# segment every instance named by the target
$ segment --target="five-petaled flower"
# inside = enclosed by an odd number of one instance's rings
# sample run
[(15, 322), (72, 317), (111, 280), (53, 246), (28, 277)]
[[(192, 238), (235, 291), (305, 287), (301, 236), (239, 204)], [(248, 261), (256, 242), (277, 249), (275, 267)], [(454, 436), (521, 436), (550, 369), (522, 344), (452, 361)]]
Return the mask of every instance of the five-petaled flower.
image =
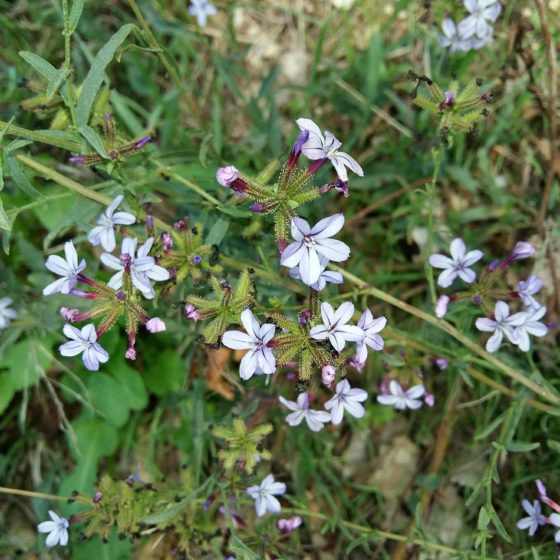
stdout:
[(207, 23), (207, 17), (217, 14), (217, 9), (207, 0), (191, 0), (191, 4), (188, 9), (189, 14), (197, 17), (197, 22), (200, 27), (205, 27)]
[(467, 283), (473, 283), (477, 275), (469, 267), (471, 266), (483, 257), (483, 253), (479, 250), (474, 250), (467, 253), (464, 241), (459, 238), (455, 238), (450, 245), (451, 258), (440, 254), (432, 254), (429, 258), (429, 263), (433, 268), (443, 269), (438, 278), (437, 283), (442, 287), (449, 287), (458, 276)]
[(153, 244), (154, 239), (150, 238), (140, 247), (136, 254), (137, 238), (126, 237), (122, 243), (121, 254), (120, 258), (108, 253), (101, 254), (101, 261), (110, 268), (119, 271), (112, 276), (108, 284), (112, 288), (117, 290), (123, 286), (123, 276), (125, 272), (130, 274), (133, 285), (148, 299), (152, 299), (156, 296), (150, 280), (159, 281), (164, 281), (170, 278), (169, 272), (164, 268), (156, 264), (154, 257), (147, 256)]
[(528, 516), (519, 520), (516, 525), (518, 529), (524, 530), (529, 529), (529, 536), (533, 536), (539, 527), (546, 524), (545, 518), (541, 511), (541, 505), (538, 500), (534, 500), (532, 505), (528, 500), (524, 499), (522, 502), (522, 506)]
[(318, 282), (323, 272), (320, 257), (320, 255), (331, 261), (340, 262), (347, 260), (350, 255), (350, 249), (345, 243), (330, 238), (341, 230), (344, 224), (344, 215), (340, 213), (321, 220), (311, 229), (306, 220), (295, 216), (292, 221), (291, 232), (295, 242), (287, 246), (281, 256), (281, 264), (286, 267), (293, 268), (299, 265), (299, 274), (306, 285), (312, 285)]
[(274, 513), (280, 512), (281, 508), (279, 500), (274, 496), (283, 494), (287, 491), (285, 483), (275, 482), (273, 474), (269, 474), (261, 483), (260, 485), (255, 485), (248, 488), (247, 492), (251, 498), (255, 500), (255, 506), (256, 512), (259, 517), (265, 515), (267, 511)]
[(301, 118), (296, 121), (301, 131), (309, 131), (309, 137), (302, 149), (303, 154), (309, 159), (314, 160), (330, 160), (334, 167), (341, 181), (348, 181), (348, 176), (346, 168), (348, 168), (359, 176), (363, 176), (363, 171), (360, 165), (352, 157), (345, 153), (338, 151), (342, 144), (334, 136), (331, 132), (325, 131), (324, 136), (316, 123), (309, 119)]
[(85, 367), (91, 371), (98, 371), (100, 363), (106, 363), (109, 359), (109, 355), (100, 345), (97, 341), (97, 333), (93, 324), (89, 324), (85, 326), (80, 330), (69, 324), (65, 324), (63, 331), (66, 337), (71, 339), (70, 341), (60, 345), (59, 350), (62, 355), (68, 357), (77, 355), (83, 353), (82, 357)]
[(341, 423), (345, 410), (352, 416), (358, 418), (362, 418), (365, 413), (365, 409), (360, 403), (364, 401), (368, 398), (367, 392), (361, 389), (356, 388), (352, 388), (347, 380), (345, 378), (336, 385), (336, 393), (330, 400), (325, 403), (324, 408), (331, 411), (331, 420), (332, 424), (337, 425)]
[(305, 392), (299, 395), (296, 402), (287, 400), (280, 395), (279, 399), (282, 404), (294, 412), (286, 416), (286, 422), (291, 426), (297, 426), (305, 419), (306, 423), (310, 430), (317, 432), (323, 428), (325, 423), (330, 422), (331, 418), (331, 414), (324, 411), (318, 411), (310, 409), (310, 401), (309, 394)]
[(98, 218), (97, 225), (88, 233), (88, 239), (93, 246), (101, 244), (105, 251), (111, 252), (115, 249), (116, 243), (114, 228), (117, 225), (129, 225), (134, 224), (136, 220), (135, 216), (127, 212), (115, 212), (116, 208), (120, 205), (124, 198), (124, 195), (118, 195), (106, 209), (102, 215)]
[[(558, 513), (554, 513), (550, 515), (549, 520), (551, 524), (560, 529), (560, 516)], [(560, 544), (560, 530), (558, 530), (555, 534), (555, 541)]]
[(86, 262), (83, 258), (78, 265), (78, 258), (77, 253), (72, 241), (67, 241), (64, 246), (65, 259), (57, 255), (50, 255), (45, 263), (47, 269), (62, 277), (47, 285), (43, 290), (43, 295), (47, 296), (56, 293), (68, 294), (78, 281), (78, 275), (86, 268)]
[(381, 351), (385, 345), (382, 337), (378, 333), (383, 330), (387, 323), (387, 319), (383, 316), (382, 317), (374, 318), (370, 310), (368, 308), (362, 315), (357, 325), (363, 332), (363, 339), (358, 341), (358, 347), (356, 357), (359, 362), (363, 363), (366, 361), (368, 353), (368, 346), (376, 351)]
[(517, 286), (517, 292), (523, 303), (526, 307), (535, 309), (540, 307), (541, 304), (532, 296), (540, 291), (543, 286), (543, 281), (535, 275), (531, 275), (524, 281), (520, 281)]
[(247, 380), (252, 377), (255, 373), (273, 374), (276, 368), (276, 360), (271, 350), (267, 345), (273, 337), (276, 329), (275, 325), (266, 323), (261, 326), (255, 318), (251, 310), (246, 308), (241, 315), (241, 321), (247, 333), (239, 331), (226, 331), (222, 337), (222, 343), (227, 347), (236, 350), (249, 350), (242, 359), (240, 365), (240, 375), (243, 380)]
[(350, 302), (343, 303), (335, 312), (332, 306), (327, 302), (321, 302), (321, 316), (324, 324), (313, 327), (310, 331), (310, 337), (316, 340), (328, 340), (337, 352), (341, 352), (345, 346), (347, 340), (357, 342), (364, 339), (364, 332), (360, 327), (345, 324), (351, 319), (354, 312), (354, 305)]
[(51, 517), (51, 521), (44, 521), (37, 526), (37, 531), (40, 533), (48, 533), (46, 540), (46, 546), (50, 548), (57, 545), (64, 546), (68, 543), (68, 533), (69, 521), (65, 518), (58, 516), (54, 511), (49, 510), (49, 516)]
[(548, 327), (543, 323), (539, 321), (547, 312), (547, 308), (543, 305), (535, 309), (529, 307), (526, 312), (527, 315), (523, 323), (516, 327), (513, 334), (517, 345), (523, 352), (529, 352), (531, 344), (529, 336), (544, 337), (548, 332)]
[(494, 319), (484, 318), (478, 318), (475, 324), (478, 330), (485, 332), (491, 332), (495, 333), (487, 340), (486, 349), (489, 352), (496, 352), (499, 348), (503, 340), (504, 335), (514, 344), (518, 344), (518, 339), (515, 332), (515, 327), (520, 327), (527, 319), (529, 315), (525, 312), (516, 313), (510, 316), (510, 310), (507, 304), (502, 301), (498, 301), (495, 306)]
[(384, 394), (378, 395), (377, 400), (380, 404), (393, 406), (396, 410), (417, 409), (421, 407), (423, 403), (420, 399), (424, 394), (425, 390), (424, 386), (420, 384), (412, 387), (405, 391), (399, 383), (399, 382), (393, 379), (389, 384), (388, 390), (390, 394)]
[(0, 329), (4, 329), (8, 327), (12, 319), (14, 319), (17, 315), (16, 311), (9, 307), (12, 303), (12, 299), (8, 297), (0, 298)]

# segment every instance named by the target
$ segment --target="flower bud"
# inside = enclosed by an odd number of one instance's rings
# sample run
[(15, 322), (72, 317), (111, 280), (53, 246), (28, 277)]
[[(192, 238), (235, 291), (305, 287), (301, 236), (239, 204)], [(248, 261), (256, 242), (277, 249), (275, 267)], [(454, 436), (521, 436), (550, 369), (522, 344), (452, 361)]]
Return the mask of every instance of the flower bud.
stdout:
[(446, 315), (447, 311), (448, 304), (450, 300), (449, 296), (443, 295), (438, 298), (436, 305), (435, 311), (436, 315), (438, 318), (442, 318)]
[(229, 166), (225, 167), (219, 168), (216, 174), (216, 178), (219, 184), (225, 187), (230, 187), (233, 182), (239, 177), (239, 173), (237, 169), (233, 166)]
[(146, 328), (149, 332), (154, 334), (160, 332), (166, 331), (166, 326), (163, 320), (158, 317), (154, 317), (146, 322)]
[(194, 321), (198, 321), (201, 318), (199, 313), (195, 306), (189, 303), (185, 305), (184, 312), (186, 318)]
[(327, 387), (331, 387), (335, 380), (336, 372), (333, 366), (329, 365), (325, 365), (322, 369), (322, 380), (323, 384)]

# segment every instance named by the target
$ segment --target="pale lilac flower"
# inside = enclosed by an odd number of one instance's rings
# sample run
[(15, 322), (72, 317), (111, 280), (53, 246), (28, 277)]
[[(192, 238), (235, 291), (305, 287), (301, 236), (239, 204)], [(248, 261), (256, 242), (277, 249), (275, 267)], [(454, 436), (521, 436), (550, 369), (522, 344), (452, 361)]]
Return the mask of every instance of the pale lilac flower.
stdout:
[(530, 341), (529, 334), (538, 337), (544, 337), (548, 332), (548, 327), (543, 323), (539, 321), (547, 312), (547, 308), (543, 305), (536, 309), (529, 309), (525, 312), (526, 316), (525, 320), (518, 326), (514, 330), (513, 335), (516, 341), (515, 343), (522, 351), (526, 352), (530, 350), (531, 343)]
[(216, 178), (219, 184), (225, 187), (229, 187), (233, 182), (239, 178), (239, 173), (236, 167), (232, 166), (228, 166), (219, 168), (216, 174)]
[(83, 353), (82, 357), (85, 367), (91, 371), (98, 371), (100, 363), (106, 363), (109, 359), (109, 355), (97, 342), (97, 333), (93, 324), (89, 324), (85, 326), (80, 330), (69, 324), (65, 324), (63, 331), (66, 337), (72, 339), (58, 347), (61, 355), (68, 357), (77, 355)]
[(465, 36), (450, 18), (445, 18), (442, 23), (442, 28), (443, 34), (438, 34), (438, 42), (441, 48), (445, 48), (450, 47), (450, 52), (455, 52), (460, 51), (465, 52), (470, 50), (471, 46), (469, 42), (469, 38)]
[(344, 224), (344, 215), (340, 213), (321, 220), (311, 229), (307, 220), (297, 217), (292, 219), (291, 232), (295, 242), (286, 247), (281, 256), (281, 264), (289, 268), (293, 268), (299, 265), (299, 273), (303, 282), (307, 285), (312, 285), (319, 281), (322, 272), (320, 256), (335, 262), (341, 262), (347, 260), (350, 255), (350, 250), (347, 244), (330, 238), (341, 230)]
[(269, 474), (259, 485), (252, 486), (247, 489), (247, 492), (251, 498), (255, 500), (255, 507), (257, 516), (262, 517), (268, 511), (272, 513), (278, 513), (281, 509), (280, 501), (274, 496), (284, 494), (286, 491), (286, 485), (283, 483), (275, 482), (273, 475)]
[(442, 371), (446, 370), (449, 366), (449, 361), (445, 358), (436, 358), (434, 361), (435, 365)]
[(515, 345), (518, 341), (515, 332), (515, 327), (519, 327), (527, 320), (528, 314), (525, 312), (520, 312), (510, 316), (510, 311), (508, 305), (502, 301), (498, 301), (495, 306), (494, 319), (484, 318), (478, 318), (475, 324), (478, 330), (485, 332), (491, 332), (495, 333), (487, 340), (486, 349), (489, 352), (496, 352), (499, 348), (503, 340), (504, 335)]
[(328, 301), (321, 303), (321, 316), (324, 324), (313, 327), (310, 331), (310, 337), (316, 340), (328, 340), (337, 352), (341, 352), (345, 346), (347, 340), (356, 342), (362, 340), (364, 336), (363, 330), (359, 327), (345, 324), (351, 319), (354, 312), (354, 305), (350, 302), (346, 302), (340, 305), (336, 312)]
[(17, 315), (16, 311), (8, 307), (12, 304), (12, 299), (8, 297), (3, 297), (5, 298), (0, 299), (0, 329), (6, 329), (10, 324), (12, 319), (14, 319)]
[(279, 399), (282, 404), (293, 411), (285, 419), (290, 426), (297, 426), (305, 419), (306, 423), (310, 430), (317, 432), (323, 428), (325, 423), (330, 422), (331, 418), (330, 413), (323, 411), (318, 411), (310, 409), (310, 401), (309, 394), (305, 392), (299, 395), (296, 402), (287, 400), (280, 395)]
[(191, 4), (188, 9), (189, 14), (197, 17), (197, 22), (200, 27), (205, 27), (207, 23), (207, 17), (217, 14), (217, 9), (207, 0), (191, 0)]
[(50, 255), (45, 264), (46, 268), (55, 274), (62, 277), (43, 288), (43, 295), (47, 296), (56, 293), (68, 294), (78, 281), (78, 275), (86, 268), (86, 262), (83, 258), (78, 265), (78, 258), (77, 253), (72, 241), (67, 241), (64, 246), (65, 259), (57, 255)]
[(522, 502), (522, 506), (528, 516), (519, 520), (516, 525), (518, 529), (523, 530), (529, 529), (529, 536), (533, 536), (539, 527), (546, 524), (545, 518), (541, 511), (541, 505), (538, 500), (534, 500), (533, 505), (527, 500), (525, 498)]
[(376, 351), (381, 351), (384, 346), (384, 342), (381, 336), (376, 334), (383, 330), (387, 323), (387, 319), (383, 316), (374, 319), (371, 312), (368, 308), (362, 315), (357, 325), (363, 332), (363, 339), (358, 341), (357, 352), (356, 357), (360, 363), (364, 363), (366, 361), (368, 354), (368, 346)]
[(125, 270), (130, 273), (133, 285), (148, 299), (152, 299), (156, 296), (150, 280), (159, 281), (164, 281), (170, 278), (169, 271), (162, 267), (156, 264), (155, 259), (147, 255), (153, 245), (154, 239), (150, 237), (136, 252), (137, 240), (136, 238), (127, 237), (123, 240), (120, 258), (105, 252), (101, 256), (101, 261), (110, 268), (119, 272), (112, 276), (108, 284), (112, 288), (116, 290), (120, 289), (123, 284), (123, 277)]
[(475, 50), (478, 50), (492, 43), (493, 43), (494, 39), (493, 30), (491, 26), (487, 26), (487, 31), (485, 35), (481, 37), (474, 35), (468, 40), (471, 48)]
[(302, 148), (302, 152), (308, 159), (315, 160), (329, 159), (333, 165), (339, 178), (343, 181), (348, 181), (348, 176), (346, 167), (358, 175), (363, 176), (363, 171), (359, 164), (350, 156), (343, 152), (338, 151), (342, 144), (334, 136), (331, 132), (325, 131), (324, 137), (318, 125), (309, 119), (301, 118), (296, 121), (301, 131), (309, 131), (309, 138)]
[(424, 395), (424, 401), (427, 406), (432, 407), (434, 406), (435, 402), (435, 395), (427, 392)]
[[(549, 516), (549, 519), (550, 523), (556, 527), (560, 528), (560, 516), (558, 513), (554, 513)], [(555, 534), (555, 539), (556, 543), (560, 543), (560, 530), (558, 530)]]
[(331, 365), (328, 364), (322, 367), (322, 383), (327, 387), (331, 387), (334, 382), (336, 376), (336, 372), (335, 368)]
[(331, 411), (331, 422), (335, 425), (341, 424), (345, 410), (352, 416), (356, 418), (362, 418), (365, 414), (365, 409), (360, 403), (364, 401), (368, 398), (367, 392), (361, 389), (356, 388), (352, 388), (347, 380), (345, 378), (337, 384), (335, 395), (330, 400), (325, 403), (325, 409)]
[(536, 251), (535, 247), (529, 242), (519, 241), (521, 242), (517, 242), (509, 258), (512, 260), (520, 260), (533, 257), (535, 255)]
[[(319, 255), (320, 273), (319, 279), (314, 283), (309, 286), (316, 291), (322, 291), (325, 287), (327, 282), (335, 284), (342, 284), (344, 280), (341, 273), (333, 271), (327, 271), (326, 267), (329, 261), (328, 259), (321, 255)], [(289, 270), (289, 276), (295, 280), (302, 280), (299, 267), (294, 267)]]
[(162, 332), (166, 330), (166, 326), (164, 321), (158, 317), (153, 318), (148, 320), (145, 325), (147, 330), (151, 333), (157, 333)]
[(458, 275), (465, 283), (472, 283), (476, 278), (476, 273), (469, 268), (484, 256), (480, 250), (474, 250), (467, 253), (464, 241), (459, 238), (455, 238), (450, 245), (451, 258), (440, 254), (432, 254), (429, 258), (429, 263), (433, 268), (443, 269), (438, 278), (437, 283), (442, 287), (449, 287)]
[(501, 11), (501, 4), (495, 0), (464, 0), (465, 7), (470, 14), (469, 16), (459, 23), (459, 30), (462, 35), (466, 37), (476, 36), (482, 38), (488, 35), (492, 28), (491, 24), (497, 19)]
[(450, 300), (449, 296), (443, 295), (438, 298), (436, 305), (435, 312), (437, 317), (439, 318), (443, 318), (447, 313), (448, 304)]
[(69, 521), (65, 518), (58, 516), (54, 511), (49, 510), (49, 516), (51, 517), (51, 521), (44, 521), (37, 526), (37, 531), (40, 533), (49, 533), (45, 543), (48, 549), (57, 545), (64, 546), (68, 544), (68, 533)]
[(105, 251), (111, 252), (115, 249), (116, 243), (114, 229), (115, 225), (130, 225), (135, 223), (136, 219), (132, 214), (125, 212), (115, 212), (116, 208), (120, 205), (124, 198), (124, 195), (118, 195), (106, 209), (104, 213), (98, 218), (97, 225), (88, 233), (88, 239), (93, 246), (101, 244)]
[(421, 407), (423, 403), (419, 399), (425, 394), (425, 389), (423, 385), (419, 384), (412, 387), (405, 391), (399, 383), (394, 379), (390, 381), (388, 389), (389, 394), (381, 395), (377, 395), (377, 400), (380, 404), (393, 406), (396, 410), (417, 409)]
[(527, 280), (519, 282), (516, 290), (524, 305), (529, 308), (539, 308), (541, 304), (534, 298), (532, 296), (540, 291), (543, 286), (543, 281), (535, 275), (530, 275)]
[(275, 325), (266, 323), (261, 326), (257, 321), (250, 309), (245, 309), (241, 315), (241, 321), (247, 333), (239, 331), (226, 331), (222, 337), (222, 343), (227, 347), (236, 350), (249, 350), (242, 359), (240, 365), (240, 375), (243, 380), (248, 380), (256, 373), (263, 373), (269, 375), (274, 373), (276, 368), (276, 360), (271, 350), (267, 345), (274, 336), (276, 327)]
[(277, 526), (281, 533), (286, 534), (291, 532), (301, 526), (302, 522), (302, 518), (299, 516), (292, 516), (294, 517), (283, 519), (279, 519), (277, 522)]

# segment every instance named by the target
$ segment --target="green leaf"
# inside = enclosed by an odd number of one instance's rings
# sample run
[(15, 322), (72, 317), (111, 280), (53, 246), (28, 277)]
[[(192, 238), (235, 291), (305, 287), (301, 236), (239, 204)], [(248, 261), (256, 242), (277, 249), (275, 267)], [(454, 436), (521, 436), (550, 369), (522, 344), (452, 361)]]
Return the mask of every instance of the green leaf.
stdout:
[(47, 96), (46, 101), (50, 100), (57, 91), (62, 83), (70, 73), (69, 69), (64, 67), (56, 71), (56, 75), (53, 79), (49, 81), (46, 94)]
[(123, 426), (128, 419), (130, 409), (126, 401), (120, 393), (122, 385), (106, 373), (100, 373), (90, 376), (88, 386), (91, 402), (94, 408), (101, 413), (108, 422), (117, 427)]
[(10, 403), (15, 393), (10, 376), (4, 373), (0, 373), (0, 413), (1, 415)]
[(47, 61), (41, 57), (33, 53), (26, 51), (19, 51), (19, 55), (49, 82), (53, 81), (57, 78), (58, 70), (54, 66)]
[(217, 207), (217, 209), (225, 214), (235, 217), (241, 218), (246, 217), (251, 217), (255, 215), (249, 210), (243, 210), (233, 206), (222, 205)]
[(505, 445), (505, 449), (510, 452), (529, 452), (534, 450), (540, 447), (540, 443), (536, 442), (532, 443), (528, 442), (521, 442), (511, 441)]
[(68, 33), (73, 34), (77, 26), (83, 10), (84, 6), (85, 0), (73, 0), (72, 5), (69, 16), (69, 20)]
[(158, 396), (162, 396), (170, 392), (176, 392), (180, 389), (184, 382), (186, 375), (185, 367), (179, 355), (173, 350), (168, 348), (154, 356), (149, 361), (150, 367), (148, 367), (144, 373), (144, 380), (149, 390)]
[(99, 50), (93, 61), (87, 76), (83, 83), (80, 97), (77, 104), (76, 113), (77, 125), (80, 127), (87, 125), (94, 102), (99, 89), (105, 77), (105, 70), (107, 66), (112, 60), (116, 51), (135, 26), (132, 24), (126, 24)]
[(10, 154), (7, 152), (5, 157), (9, 173), (16, 186), (34, 198), (42, 196), (40, 192), (32, 186), (27, 176), (21, 168), (17, 160)]
[[(4, 209), (3, 203), (0, 197), (0, 229), (5, 229), (3, 230), (11, 231), (12, 227), (12, 224), (6, 213)], [(0, 178), (2, 174), (2, 167), (0, 162)], [(0, 183), (2, 183), (1, 179)]]
[(10, 380), (11, 385), (16, 392), (33, 385), (37, 382), (48, 368), (52, 359), (50, 355), (40, 351), (38, 345), (31, 338), (26, 338), (8, 349), (4, 357), (0, 363), (0, 369), (6, 369), (9, 371), (5, 374)]
[(258, 560), (261, 558), (259, 554), (256, 553), (249, 548), (236, 536), (234, 536), (231, 541), (230, 546), (231, 550), (239, 560)]
[(100, 137), (94, 129), (87, 125), (83, 125), (77, 130), (84, 138), (93, 148), (95, 151), (105, 159), (110, 159), (110, 158)]
[(148, 401), (148, 396), (142, 376), (123, 360), (117, 366), (112, 368), (111, 374), (116, 380), (120, 386), (119, 392), (121, 400), (132, 410), (140, 410), (144, 408)]
[(229, 228), (230, 224), (230, 219), (220, 216), (215, 222), (209, 231), (205, 242), (209, 245), (218, 244), (223, 240)]

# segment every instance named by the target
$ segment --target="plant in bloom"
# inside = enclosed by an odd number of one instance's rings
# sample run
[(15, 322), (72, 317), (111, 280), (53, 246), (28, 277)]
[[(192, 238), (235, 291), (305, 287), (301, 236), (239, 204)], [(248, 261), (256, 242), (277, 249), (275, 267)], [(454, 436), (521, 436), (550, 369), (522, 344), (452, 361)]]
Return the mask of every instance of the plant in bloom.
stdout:
[(331, 422), (331, 414), (327, 412), (314, 410), (310, 409), (310, 395), (305, 392), (298, 395), (297, 402), (287, 400), (280, 395), (279, 399), (281, 403), (294, 412), (286, 416), (286, 422), (291, 426), (298, 426), (304, 419), (310, 430), (316, 432), (321, 431), (325, 423)]
[(347, 168), (360, 176), (363, 176), (363, 170), (356, 160), (347, 154), (338, 150), (343, 145), (331, 132), (327, 131), (323, 134), (317, 124), (309, 119), (301, 118), (296, 121), (300, 130), (309, 132), (309, 138), (302, 148), (303, 153), (307, 158), (317, 162), (317, 168), (323, 163), (328, 160), (332, 163), (340, 180), (344, 182), (348, 180)]
[(423, 385), (416, 385), (410, 388), (405, 391), (401, 385), (394, 379), (390, 381), (387, 394), (378, 395), (377, 400), (380, 404), (393, 406), (396, 410), (417, 409), (421, 407), (423, 403), (420, 399), (425, 393), (425, 389)]
[(299, 275), (305, 284), (312, 285), (318, 282), (323, 271), (320, 258), (321, 256), (329, 261), (340, 262), (347, 260), (350, 255), (350, 249), (345, 243), (330, 238), (341, 230), (344, 224), (344, 214), (336, 214), (320, 220), (312, 229), (307, 221), (301, 218), (293, 218), (291, 232), (295, 241), (286, 247), (281, 256), (281, 265), (291, 268), (299, 267)]
[(240, 365), (240, 375), (243, 380), (248, 380), (256, 373), (273, 374), (276, 369), (276, 360), (270, 348), (267, 346), (274, 336), (276, 327), (275, 325), (266, 323), (261, 326), (255, 318), (251, 310), (247, 309), (241, 313), (241, 321), (246, 331), (245, 333), (240, 331), (226, 331), (222, 337), (222, 343), (227, 347), (236, 350), (249, 350), (242, 359)]
[(346, 325), (351, 318), (354, 312), (354, 305), (350, 302), (345, 302), (335, 311), (329, 302), (323, 302), (321, 305), (321, 316), (324, 324), (316, 326), (311, 329), (309, 334), (311, 338), (318, 340), (324, 340), (328, 339), (330, 343), (337, 352), (341, 352), (345, 346), (346, 341), (361, 341), (365, 339), (364, 331), (359, 326)]
[(469, 50), (472, 48), (469, 36), (465, 35), (457, 25), (449, 18), (445, 18), (442, 23), (442, 28), (443, 34), (438, 34), (438, 39), (439, 45), (443, 48), (449, 47), (451, 52), (464, 52)]
[(119, 259), (109, 253), (103, 253), (101, 256), (101, 261), (110, 268), (118, 271), (110, 280), (108, 284), (110, 288), (117, 290), (123, 286), (123, 280), (127, 271), (130, 278), (135, 287), (142, 293), (145, 298), (152, 299), (156, 296), (150, 280), (159, 281), (167, 281), (170, 277), (169, 272), (164, 268), (156, 264), (154, 257), (148, 256), (154, 242), (154, 238), (150, 238), (136, 251), (138, 240), (135, 238), (126, 237), (122, 243), (121, 255)]
[(517, 294), (521, 299), (524, 305), (528, 308), (538, 309), (541, 305), (533, 296), (541, 290), (543, 286), (542, 280), (534, 275), (530, 275), (525, 281), (520, 281), (517, 286), (516, 290)]
[(460, 30), (463, 35), (469, 37), (475, 36), (482, 39), (492, 34), (492, 28), (491, 24), (496, 21), (501, 11), (501, 6), (499, 2), (495, 0), (464, 0), (464, 6), (470, 15), (463, 20), (459, 25)]
[(366, 362), (369, 347), (378, 352), (382, 350), (384, 346), (384, 342), (382, 338), (378, 333), (384, 329), (387, 323), (387, 319), (383, 317), (374, 318), (370, 310), (368, 308), (362, 315), (357, 325), (363, 332), (363, 338), (359, 341), (357, 351), (357, 360), (361, 363)]
[(358, 388), (352, 388), (347, 380), (345, 378), (337, 384), (335, 395), (329, 400), (324, 405), (326, 409), (331, 411), (331, 420), (332, 424), (337, 425), (341, 423), (345, 412), (356, 418), (362, 418), (365, 414), (365, 410), (361, 403), (367, 400), (368, 396), (367, 392)]
[(9, 297), (5, 297), (0, 299), (0, 329), (7, 329), (11, 322), (17, 315), (16, 311), (10, 308), (13, 300)]
[(258, 517), (263, 517), (267, 512), (276, 513), (280, 512), (281, 508), (280, 502), (275, 496), (284, 494), (286, 491), (286, 486), (284, 483), (276, 482), (273, 475), (269, 474), (261, 483), (260, 485), (255, 485), (248, 488), (247, 492), (251, 498), (255, 500), (255, 509)]
[(59, 348), (61, 355), (69, 357), (82, 354), (83, 363), (88, 370), (95, 371), (99, 370), (99, 364), (109, 361), (109, 354), (101, 347), (97, 341), (97, 333), (93, 324), (89, 324), (79, 330), (71, 325), (66, 324), (63, 329), (64, 335), (72, 340), (61, 345)]
[(37, 526), (37, 531), (40, 533), (48, 533), (45, 543), (48, 548), (51, 548), (57, 545), (66, 546), (69, 538), (68, 532), (69, 522), (66, 518), (61, 517), (53, 511), (49, 510), (50, 521), (44, 521)]
[(495, 307), (494, 318), (478, 318), (475, 323), (478, 330), (485, 332), (491, 332), (493, 333), (486, 343), (486, 350), (493, 353), (498, 350), (503, 340), (504, 336), (511, 342), (516, 345), (518, 340), (515, 328), (520, 326), (527, 320), (528, 316), (526, 312), (521, 312), (510, 315), (510, 310), (507, 304), (502, 301), (498, 301)]
[(115, 226), (120, 225), (130, 225), (136, 222), (135, 216), (127, 212), (115, 212), (116, 208), (121, 204), (124, 199), (124, 195), (118, 195), (100, 216), (95, 227), (88, 233), (88, 239), (93, 246), (101, 244), (105, 251), (112, 252), (116, 246), (116, 242), (114, 230)]
[(522, 506), (528, 516), (519, 520), (516, 525), (519, 530), (528, 530), (529, 536), (533, 536), (539, 527), (546, 524), (545, 518), (541, 511), (541, 505), (538, 500), (534, 500), (532, 505), (528, 500), (524, 499), (522, 502)]
[[(343, 275), (339, 272), (326, 270), (329, 261), (323, 255), (319, 255), (320, 274), (318, 280), (309, 286), (316, 291), (321, 291), (325, 288), (327, 283), (339, 284), (343, 284)], [(290, 269), (289, 272), (289, 276), (295, 280), (302, 280), (301, 274), (298, 266)]]
[(64, 244), (65, 259), (57, 255), (50, 255), (45, 264), (46, 268), (55, 274), (62, 277), (43, 288), (43, 295), (50, 295), (56, 293), (68, 294), (78, 281), (78, 276), (86, 267), (86, 262), (83, 258), (79, 264), (76, 250), (72, 241), (69, 241)]
[(526, 318), (520, 325), (515, 328), (513, 335), (516, 341), (516, 345), (524, 352), (529, 352), (531, 345), (529, 335), (540, 337), (546, 336), (548, 332), (548, 327), (539, 320), (544, 317), (547, 311), (546, 305), (538, 308), (528, 308)]
[(451, 258), (440, 254), (432, 254), (429, 258), (430, 265), (435, 268), (443, 269), (438, 278), (437, 283), (442, 287), (449, 287), (458, 276), (467, 283), (473, 283), (476, 278), (476, 274), (470, 267), (477, 262), (483, 257), (483, 253), (479, 250), (472, 250), (467, 253), (464, 241), (459, 238), (455, 238), (450, 245)]
[(217, 9), (207, 0), (191, 0), (191, 3), (188, 9), (189, 14), (197, 17), (197, 22), (200, 27), (205, 27), (207, 23), (207, 17), (217, 14)]

